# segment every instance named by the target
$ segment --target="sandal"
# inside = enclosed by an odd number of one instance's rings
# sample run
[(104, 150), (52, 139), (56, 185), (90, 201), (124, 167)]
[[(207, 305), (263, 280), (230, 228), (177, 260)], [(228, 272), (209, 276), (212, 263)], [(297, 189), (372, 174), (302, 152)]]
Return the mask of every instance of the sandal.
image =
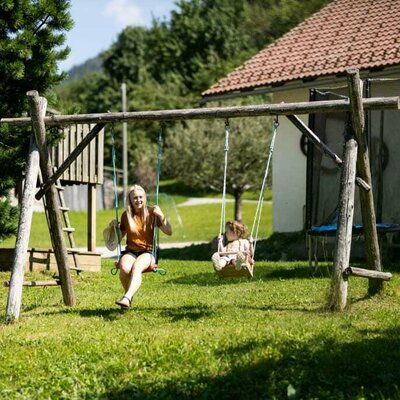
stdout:
[(131, 298), (130, 300), (127, 296), (123, 296), (123, 297), (115, 302), (115, 303), (121, 307), (121, 309), (129, 309), (131, 304)]

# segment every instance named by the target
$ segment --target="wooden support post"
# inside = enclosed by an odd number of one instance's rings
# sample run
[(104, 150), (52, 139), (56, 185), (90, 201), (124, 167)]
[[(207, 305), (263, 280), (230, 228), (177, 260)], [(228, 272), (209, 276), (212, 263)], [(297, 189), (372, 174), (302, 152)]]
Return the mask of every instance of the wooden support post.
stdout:
[(87, 222), (88, 226), (87, 235), (87, 245), (88, 251), (95, 252), (96, 250), (96, 208), (97, 204), (96, 188), (96, 184), (92, 184), (88, 183), (88, 217)]
[[(348, 72), (348, 80), (350, 101), (352, 110), (352, 123), (354, 131), (358, 144), (357, 170), (360, 177), (372, 188), (372, 183), (368, 147), (365, 139), (364, 130), (365, 122), (361, 91), (361, 83), (358, 69), (350, 69)], [(377, 233), (373, 191), (360, 191), (360, 199), (366, 250), (367, 268), (376, 271), (381, 271), (381, 261), (378, 237)], [(382, 280), (370, 279), (368, 291), (371, 295), (383, 290), (383, 284)]]
[[(8, 323), (18, 320), (22, 301), (22, 290), (24, 275), (24, 270), (27, 254), (32, 219), (34, 192), (35, 192), (39, 169), (39, 152), (32, 134), (28, 161), (25, 173), (25, 181), (21, 204), (21, 207), (13, 261), (9, 292), (7, 301), (5, 321)], [(46, 108), (44, 103), (44, 109), (40, 110), (43, 112)]]
[[(25, 281), (23, 282), (23, 286), (28, 287), (40, 287), (57, 286), (61, 284), (59, 280), (47, 280), (45, 281)], [(9, 281), (5, 281), (7, 282), (4, 282), (4, 286), (6, 287), (10, 286), (11, 283)]]
[[(57, 191), (53, 184), (50, 189), (46, 192), (46, 202), (48, 209), (49, 227), (52, 240), (60, 278), (64, 304), (68, 306), (75, 306), (75, 299), (71, 276), (68, 264), (68, 257), (61, 220), (59, 212), (59, 203)], [(40, 166), (44, 183), (52, 176), (52, 165), (47, 144), (45, 127), (43, 114), (41, 110), (41, 105), (45, 102), (47, 103), (46, 99), (39, 96), (37, 91), (29, 91), (27, 94), (29, 103), (33, 130), (40, 155)]]
[(352, 229), (354, 210), (354, 198), (356, 170), (357, 152), (357, 143), (351, 131), (346, 134), (344, 157), (341, 174), (339, 205), (339, 211), (336, 238), (336, 242), (330, 291), (329, 295), (328, 304), (329, 309), (333, 311), (342, 311), (346, 307), (347, 299), (347, 288), (348, 284), (343, 273), (349, 266), (352, 236)]

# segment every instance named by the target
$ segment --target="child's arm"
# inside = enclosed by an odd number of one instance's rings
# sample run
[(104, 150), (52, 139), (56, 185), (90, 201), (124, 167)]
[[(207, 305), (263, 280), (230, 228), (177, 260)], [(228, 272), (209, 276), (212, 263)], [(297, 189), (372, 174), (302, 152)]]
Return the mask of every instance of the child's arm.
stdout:
[(223, 240), (223, 236), (221, 233), (218, 237), (218, 252), (225, 252), (227, 248), (226, 247), (225, 245), (224, 247)]
[(251, 244), (249, 240), (246, 239), (244, 245), (245, 243), (245, 251), (247, 255), (248, 253), (248, 261), (250, 264), (254, 264), (253, 253), (253, 249)]
[(245, 252), (251, 256), (251, 246), (249, 240), (245, 239), (243, 245), (244, 243), (244, 252)]

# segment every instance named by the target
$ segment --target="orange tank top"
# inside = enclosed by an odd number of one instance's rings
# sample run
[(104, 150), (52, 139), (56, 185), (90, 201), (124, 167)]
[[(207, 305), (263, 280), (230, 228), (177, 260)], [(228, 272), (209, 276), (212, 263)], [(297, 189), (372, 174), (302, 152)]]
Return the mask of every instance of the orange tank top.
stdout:
[(120, 223), (121, 230), (126, 232), (127, 237), (126, 244), (126, 250), (136, 251), (149, 250), (151, 251), (153, 246), (153, 234), (154, 230), (153, 227), (154, 215), (152, 209), (149, 209), (150, 218), (149, 219), (149, 223), (144, 230), (144, 221), (138, 216), (134, 216), (134, 221), (136, 225), (136, 230), (133, 230), (129, 225), (127, 215), (125, 210), (121, 217), (121, 225)]

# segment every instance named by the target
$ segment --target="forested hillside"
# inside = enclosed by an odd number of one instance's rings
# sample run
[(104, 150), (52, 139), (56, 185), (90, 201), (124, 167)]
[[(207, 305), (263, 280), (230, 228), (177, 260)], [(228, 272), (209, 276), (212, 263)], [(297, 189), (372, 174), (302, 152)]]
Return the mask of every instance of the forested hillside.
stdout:
[(66, 79), (67, 83), (69, 81), (82, 79), (85, 74), (89, 73), (98, 72), (102, 72), (102, 60), (101, 53), (95, 57), (88, 59), (84, 63), (74, 66), (68, 71), (68, 75)]

